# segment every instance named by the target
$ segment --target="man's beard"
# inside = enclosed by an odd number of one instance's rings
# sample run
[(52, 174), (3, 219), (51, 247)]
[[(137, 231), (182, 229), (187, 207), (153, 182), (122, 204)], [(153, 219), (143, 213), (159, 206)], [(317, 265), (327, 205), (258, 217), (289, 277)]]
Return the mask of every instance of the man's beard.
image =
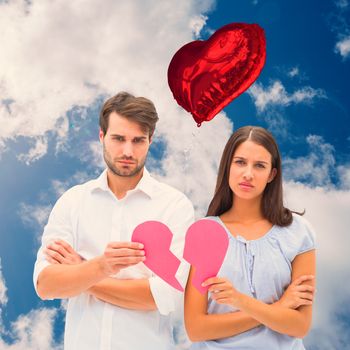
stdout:
[(116, 166), (111, 159), (110, 155), (106, 150), (104, 146), (103, 151), (103, 156), (109, 170), (115, 175), (123, 177), (132, 177), (140, 173), (142, 170), (144, 166), (146, 158), (142, 159), (142, 161), (138, 164), (136, 160), (130, 157), (129, 158), (125, 157), (118, 159), (120, 160), (124, 160), (133, 161), (136, 163), (136, 167), (132, 169), (121, 169)]

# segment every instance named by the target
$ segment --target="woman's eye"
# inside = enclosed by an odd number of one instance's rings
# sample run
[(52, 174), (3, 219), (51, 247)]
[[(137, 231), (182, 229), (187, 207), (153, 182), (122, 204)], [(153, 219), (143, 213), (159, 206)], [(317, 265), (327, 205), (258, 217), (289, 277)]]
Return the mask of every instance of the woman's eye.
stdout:
[(266, 167), (262, 164), (259, 163), (255, 165), (257, 166), (255, 167), (262, 168), (264, 169)]
[(237, 160), (236, 159), (235, 164), (239, 165), (243, 165), (246, 163), (242, 160)]

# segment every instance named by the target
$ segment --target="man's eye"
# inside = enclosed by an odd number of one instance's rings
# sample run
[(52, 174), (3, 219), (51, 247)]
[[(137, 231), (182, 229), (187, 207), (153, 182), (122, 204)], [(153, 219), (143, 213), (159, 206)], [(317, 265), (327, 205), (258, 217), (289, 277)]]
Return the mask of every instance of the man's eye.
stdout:
[(136, 143), (141, 143), (145, 140), (143, 139), (134, 139), (133, 142)]

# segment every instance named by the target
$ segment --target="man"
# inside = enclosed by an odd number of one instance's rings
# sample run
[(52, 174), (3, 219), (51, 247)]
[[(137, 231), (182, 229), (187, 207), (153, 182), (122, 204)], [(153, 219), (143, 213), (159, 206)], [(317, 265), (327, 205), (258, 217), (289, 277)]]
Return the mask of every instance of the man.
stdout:
[[(34, 283), (37, 293), (42, 299), (69, 298), (66, 319), (65, 350), (152, 349), (173, 349), (171, 315), (177, 306), (179, 293), (150, 271), (142, 262), (145, 258), (142, 244), (131, 242), (131, 235), (137, 225), (148, 220), (158, 220), (169, 226), (174, 235), (171, 250), (181, 259), (186, 230), (194, 219), (193, 206), (183, 193), (155, 180), (144, 167), (158, 117), (152, 101), (123, 92), (106, 101), (101, 110), (99, 138), (103, 146), (103, 153), (107, 168), (98, 178), (70, 189), (59, 198), (52, 211), (44, 231), (34, 270)], [(184, 284), (187, 278), (187, 267), (181, 266), (176, 277)]]

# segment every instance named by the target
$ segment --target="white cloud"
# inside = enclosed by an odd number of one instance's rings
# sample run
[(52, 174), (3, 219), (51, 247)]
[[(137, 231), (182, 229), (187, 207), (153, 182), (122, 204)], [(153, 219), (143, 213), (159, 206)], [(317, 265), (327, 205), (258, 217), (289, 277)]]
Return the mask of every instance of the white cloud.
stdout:
[(262, 84), (258, 83), (253, 84), (248, 91), (248, 93), (252, 98), (256, 107), (259, 112), (263, 112), (268, 107), (284, 107), (288, 106), (292, 104), (305, 103), (311, 103), (314, 99), (319, 98), (325, 98), (326, 96), (325, 92), (321, 89), (315, 89), (309, 86), (303, 87), (297, 90), (292, 93), (288, 93), (283, 85), (280, 80), (275, 80), (265, 89)]
[(207, 16), (206, 16), (201, 15), (193, 17), (190, 21), (190, 28), (191, 28), (193, 32), (195, 37), (198, 38), (202, 29), (206, 23), (206, 22), (208, 18)]
[(0, 259), (0, 342), (1, 340), (1, 334), (5, 332), (6, 331), (4, 326), (3, 323), (2, 316), (2, 312), (8, 301), (7, 293), (7, 289), (6, 285), (5, 280), (2, 274), (2, 270), (1, 257)]
[(347, 37), (346, 37), (337, 42), (335, 48), (335, 52), (338, 53), (345, 59), (350, 55), (350, 36), (349, 36)]
[(224, 113), (221, 113), (208, 124), (204, 123), (200, 128), (191, 128), (192, 119), (184, 113), (184, 122), (176, 127), (169, 125), (169, 127), (162, 127), (161, 130), (164, 137), (168, 141), (166, 154), (162, 160), (160, 172), (154, 171), (159, 179), (183, 191), (190, 197), (196, 208), (197, 218), (204, 215), (208, 206), (208, 201), (214, 190), (217, 172), (222, 152), (227, 141), (232, 132), (232, 123), (226, 118)]
[[(1, 258), (0, 259), (0, 307), (6, 304), (8, 299), (7, 298), (7, 289), (4, 278), (3, 277), (2, 273)], [(1, 316), (1, 307), (0, 309), (0, 318)]]
[(340, 185), (342, 189), (346, 190), (350, 190), (350, 165), (343, 165), (337, 167), (337, 170), (340, 181)]
[(297, 67), (293, 67), (293, 68), (289, 70), (288, 74), (290, 77), (294, 77), (298, 75), (299, 75), (300, 71), (299, 73), (299, 68)]
[(63, 193), (71, 187), (75, 185), (83, 183), (91, 179), (91, 177), (87, 173), (78, 171), (74, 174), (69, 176), (67, 180), (62, 181), (55, 179), (51, 181), (51, 186), (43, 192), (38, 194), (38, 200), (36, 204), (31, 204), (23, 202), (19, 203), (18, 215), (20, 219), (24, 224), (34, 228), (42, 230), (46, 224), (52, 208), (52, 204), (45, 204), (48, 200), (47, 196), (48, 192), (54, 196), (55, 200), (59, 198)]
[[(350, 338), (347, 324), (341, 320), (349, 313), (350, 309), (347, 305), (350, 298), (349, 257), (347, 250), (350, 243), (350, 237), (347, 232), (350, 222), (349, 210), (350, 206), (350, 167), (346, 165), (336, 167), (335, 150), (331, 144), (325, 142), (322, 137), (315, 135), (308, 135), (307, 140), (309, 147), (309, 153), (305, 156), (294, 159), (288, 158), (284, 160), (283, 165), (285, 178), (290, 179), (284, 184), (287, 206), (292, 209), (298, 211), (306, 210), (306, 217), (311, 223), (317, 233), (317, 289), (313, 327), (311, 332), (305, 340), (306, 348), (313, 348), (321, 350), (329, 350), (350, 349)], [(339, 188), (335, 188), (332, 182), (332, 176), (339, 179)], [(303, 184), (296, 181), (303, 181)]]
[(0, 138), (0, 161), (1, 159), (2, 154), (6, 151), (6, 146), (4, 140), (1, 140)]
[(337, 8), (335, 11), (329, 13), (327, 21), (331, 31), (335, 33), (337, 40), (333, 51), (341, 56), (344, 61), (348, 59), (350, 55), (350, 36), (349, 7), (349, 0), (332, 0)]
[[(0, 350), (45, 350), (49, 349), (54, 350), (62, 350), (62, 345), (54, 344), (53, 325), (57, 310), (53, 309), (43, 308), (30, 311), (28, 314), (19, 316), (16, 321), (12, 323), (10, 329), (4, 329), (3, 324), (2, 311), (6, 306), (8, 299), (6, 294), (7, 288), (1, 272), (1, 258), (0, 261)], [(5, 334), (12, 339), (11, 343), (9, 345), (1, 336)]]
[[(56, 123), (55, 132), (57, 136), (57, 141), (55, 149), (56, 149), (56, 155), (60, 150), (64, 150), (66, 144), (65, 144), (67, 140), (69, 128), (69, 121), (67, 115), (63, 117), (58, 119)], [(81, 116), (83, 119), (84, 114), (82, 112)]]
[(333, 170), (335, 166), (334, 147), (330, 144), (326, 143), (321, 136), (315, 135), (310, 135), (306, 138), (310, 151), (308, 155), (296, 158), (285, 158), (283, 162), (284, 170), (284, 175), (287, 180), (301, 181), (306, 182), (312, 186), (319, 186), (332, 187), (332, 180)]
[(98, 141), (93, 141), (88, 144), (89, 149), (89, 153), (85, 158), (84, 160), (90, 163), (90, 164), (98, 169), (102, 169), (101, 170), (105, 168), (105, 163), (103, 157), (103, 152), (101, 143)]
[(17, 158), (28, 165), (44, 156), (47, 152), (48, 146), (48, 141), (46, 137), (35, 137), (34, 140), (35, 140), (35, 144), (27, 153), (23, 153), (18, 155)]
[(20, 203), (19, 206), (19, 213), (18, 213), (20, 218), (23, 223), (32, 227), (38, 227), (43, 228), (47, 221), (52, 208), (52, 206), (50, 205), (33, 205), (24, 203)]
[(10, 332), (11, 338), (15, 340), (9, 344), (7, 343), (0, 337), (0, 350), (7, 350), (63, 350), (63, 345), (55, 344), (53, 330), (54, 319), (57, 311), (55, 309), (41, 308), (43, 309), (32, 310), (28, 314), (19, 316), (16, 321), (12, 323)]
[(336, 0), (335, 2), (336, 6), (340, 8), (341, 9), (345, 9), (347, 8), (349, 4), (348, 0)]
[(91, 177), (85, 172), (79, 171), (67, 177), (67, 180), (59, 180), (55, 179), (51, 181), (51, 186), (50, 190), (54, 193), (55, 198), (61, 197), (60, 196), (71, 187), (85, 182), (91, 179)]
[[(184, 44), (192, 40), (193, 30), (199, 33), (205, 22), (204, 14), (212, 7), (214, 0), (196, 1), (181, 0), (174, 6), (172, 1), (137, 0), (125, 2), (105, 1), (102, 6), (98, 0), (78, 1), (66, 3), (37, 0), (29, 2), (22, 0), (0, 3), (0, 25), (2, 53), (0, 57), (0, 122), (2, 126), (0, 133), (0, 140), (14, 139), (18, 136), (41, 137), (48, 131), (56, 132), (58, 137), (63, 138), (67, 130), (67, 124), (62, 128), (57, 127), (57, 121), (65, 116), (74, 106), (90, 106), (99, 95), (110, 95), (120, 90), (128, 90), (138, 95), (147, 95), (157, 103), (162, 100), (168, 106), (175, 103), (167, 87), (167, 67), (173, 54)], [(32, 157), (38, 156), (43, 149), (38, 143), (38, 149), (33, 150)], [(180, 114), (173, 108), (171, 118), (176, 120)]]
[(283, 170), (284, 178), (288, 181), (293, 181), (307, 183), (309, 187), (318, 187), (330, 190), (337, 188), (346, 191), (350, 190), (350, 164), (337, 165), (335, 156), (336, 152), (335, 148), (330, 144), (324, 141), (322, 137), (318, 135), (309, 135), (306, 139), (308, 146), (308, 151), (307, 155), (294, 158), (286, 157), (283, 161)]
[(350, 349), (350, 338), (347, 324), (340, 318), (349, 315), (350, 286), (349, 271), (349, 259), (348, 248), (350, 244), (350, 237), (348, 230), (350, 223), (349, 209), (350, 205), (350, 191), (335, 190), (327, 190), (319, 187), (315, 188), (294, 182), (289, 182), (285, 184), (287, 204), (290, 208), (300, 211), (306, 209), (306, 217), (315, 229), (317, 236), (317, 290), (314, 317), (313, 328), (306, 340), (306, 347), (322, 350), (329, 350)]

